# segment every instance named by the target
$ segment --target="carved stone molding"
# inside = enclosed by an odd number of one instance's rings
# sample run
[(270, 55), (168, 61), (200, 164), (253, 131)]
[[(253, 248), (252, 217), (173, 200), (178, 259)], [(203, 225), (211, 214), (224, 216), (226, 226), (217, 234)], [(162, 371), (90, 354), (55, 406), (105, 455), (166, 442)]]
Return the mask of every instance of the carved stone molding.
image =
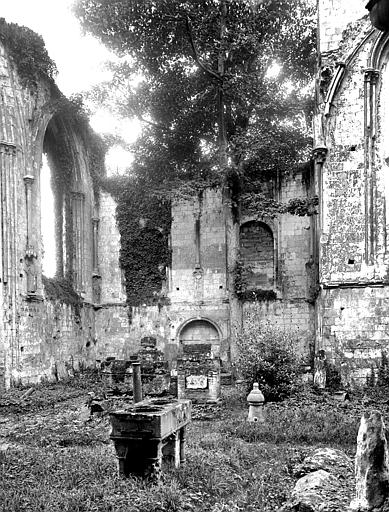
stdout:
[(93, 258), (93, 273), (95, 276), (99, 275), (99, 265), (98, 244), (98, 239), (99, 225), (100, 219), (97, 217), (92, 217), (93, 239), (93, 254), (92, 252)]
[(32, 175), (26, 175), (23, 177), (24, 183), (25, 181), (26, 186), (32, 186), (33, 183), (35, 179), (36, 178)]
[(376, 84), (380, 75), (380, 71), (374, 68), (366, 68), (364, 71), (364, 78), (366, 82), (369, 82), (373, 84)]
[(10, 141), (0, 140), (0, 153), (10, 154), (15, 155), (17, 147), (16, 144)]
[(328, 152), (328, 148), (325, 146), (317, 146), (313, 149), (312, 153), (313, 159), (314, 159), (316, 163), (321, 164), (325, 162)]

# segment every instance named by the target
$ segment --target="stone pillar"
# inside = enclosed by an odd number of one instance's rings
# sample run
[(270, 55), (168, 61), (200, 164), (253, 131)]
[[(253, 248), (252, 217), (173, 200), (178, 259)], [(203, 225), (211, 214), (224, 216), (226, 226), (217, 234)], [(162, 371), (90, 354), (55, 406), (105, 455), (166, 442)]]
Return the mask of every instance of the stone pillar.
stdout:
[(99, 266), (98, 247), (98, 240), (99, 222), (99, 218), (95, 217), (92, 218), (93, 234), (93, 274), (98, 275), (99, 275)]
[(82, 292), (84, 288), (84, 274), (83, 270), (84, 252), (84, 202), (85, 198), (83, 193), (79, 192), (72, 192), (72, 213), (73, 235), (73, 252), (72, 257), (73, 263), (72, 267), (74, 278), (74, 285), (77, 292)]
[(373, 411), (363, 415), (358, 433), (357, 442), (357, 450), (355, 462), (356, 492), (355, 498), (350, 505), (350, 510), (361, 512), (366, 511), (375, 510), (379, 511), (389, 496), (389, 473), (388, 450), (384, 424), (381, 413), (377, 411)]
[(26, 235), (27, 241), (27, 247), (28, 249), (31, 243), (32, 223), (32, 186), (35, 180), (34, 176), (30, 175), (26, 175), (23, 179), (25, 184), (26, 201), (27, 223), (27, 231)]
[(195, 264), (193, 273), (194, 283), (194, 297), (196, 301), (201, 301), (203, 298), (203, 292), (204, 294), (203, 285), (204, 287), (203, 276), (204, 272), (201, 263), (201, 216), (202, 202), (201, 195), (199, 195), (198, 202), (198, 209), (195, 213), (195, 223), (194, 227), (195, 235)]
[(4, 372), (6, 386), (10, 385), (12, 369), (16, 368), (19, 361), (20, 353), (18, 348), (17, 321), (18, 288), (19, 278), (19, 261), (17, 247), (16, 229), (18, 205), (17, 192), (20, 187), (19, 183), (17, 147), (14, 142), (0, 140), (0, 185), (1, 239), (0, 245), (1, 249), (0, 260), (3, 289), (1, 300), (2, 320), (0, 330), (0, 334), (3, 344), (3, 351), (5, 355)]
[(32, 226), (33, 211), (32, 196), (32, 188), (35, 178), (31, 175), (24, 176), (26, 203), (26, 250), (25, 259), (27, 282), (27, 294), (35, 294), (37, 290), (37, 257), (32, 238), (33, 229)]
[(142, 390), (141, 369), (141, 363), (138, 361), (134, 362), (132, 362), (133, 378), (133, 399), (134, 403), (138, 403), (138, 402), (142, 401)]
[(16, 146), (13, 142), (0, 141), (0, 152), (1, 190), (1, 223), (2, 255), (1, 259), (2, 273), (2, 283), (7, 284), (13, 272), (12, 258), (13, 254), (14, 236), (13, 224), (15, 221), (14, 210), (15, 204), (14, 200), (16, 172), (15, 173), (16, 157)]
[(318, 195), (320, 201), (319, 208), (319, 216), (312, 216), (317, 219), (317, 223), (315, 229), (316, 240), (314, 240), (313, 249), (313, 256), (316, 262), (319, 256), (318, 252), (322, 227), (324, 210), (323, 207), (323, 167), (327, 157), (328, 151), (327, 147), (323, 145), (314, 147), (312, 155), (314, 160), (315, 170), (314, 174), (315, 184), (315, 194)]
[(375, 254), (375, 228), (376, 224), (375, 215), (376, 205), (375, 197), (376, 193), (375, 158), (376, 132), (377, 118), (377, 83), (379, 76), (379, 71), (372, 68), (367, 68), (364, 73), (364, 97), (365, 101), (364, 116), (365, 161), (365, 260), (366, 264), (373, 263), (373, 259)]
[(208, 385), (209, 393), (207, 402), (218, 402), (220, 399), (220, 368), (217, 370), (209, 372), (208, 377)]
[[(314, 192), (319, 198), (319, 214), (311, 216), (310, 222), (311, 224), (312, 248), (311, 252), (313, 260), (314, 270), (312, 274), (312, 281), (318, 285), (320, 281), (321, 263), (321, 245), (323, 241), (324, 206), (323, 193), (323, 169), (327, 157), (328, 151), (327, 147), (323, 145), (318, 145), (313, 149), (314, 169)], [(320, 301), (315, 300), (315, 313), (314, 317), (315, 321), (316, 345), (315, 350), (318, 351), (322, 346), (322, 327), (321, 329), (322, 315)]]

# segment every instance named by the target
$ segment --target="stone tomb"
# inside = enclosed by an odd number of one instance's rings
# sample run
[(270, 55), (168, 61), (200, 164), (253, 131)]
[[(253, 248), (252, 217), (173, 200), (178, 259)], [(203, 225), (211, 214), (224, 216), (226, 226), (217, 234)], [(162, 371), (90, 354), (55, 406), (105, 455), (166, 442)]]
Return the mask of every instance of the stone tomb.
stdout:
[(178, 398), (188, 398), (195, 402), (217, 402), (220, 398), (220, 377), (221, 369), (220, 358), (212, 354), (212, 348), (211, 344), (203, 344), (198, 343), (194, 344), (187, 344), (182, 346), (183, 356), (177, 360), (177, 376)]
[(143, 396), (162, 396), (168, 394), (171, 390), (171, 377), (168, 363), (165, 359), (164, 354), (156, 346), (156, 339), (153, 337), (144, 337), (141, 341), (141, 349), (135, 354), (130, 356), (129, 360), (118, 359), (111, 357), (106, 359), (101, 366), (101, 373), (103, 381), (108, 385), (112, 387), (119, 387), (123, 386), (127, 392), (133, 392), (133, 381), (132, 374), (133, 372), (132, 363), (138, 361), (141, 365), (141, 372)]
[(117, 359), (113, 357), (109, 357), (101, 363), (101, 375), (103, 382), (109, 386), (114, 387), (118, 385), (123, 384), (127, 387), (132, 384), (132, 368), (131, 361), (121, 359)]
[(170, 374), (169, 365), (165, 358), (164, 353), (157, 349), (156, 345), (157, 341), (154, 337), (143, 337), (141, 340), (141, 348), (136, 355), (141, 364), (142, 384), (144, 396), (155, 396), (167, 394), (170, 390)]
[(115, 411), (110, 413), (112, 432), (110, 437), (114, 442), (119, 465), (119, 473), (123, 476), (135, 475), (142, 476), (158, 475), (164, 462), (172, 463), (176, 468), (185, 461), (185, 429), (191, 418), (191, 400), (164, 399), (156, 398), (139, 402), (128, 406), (122, 410)]

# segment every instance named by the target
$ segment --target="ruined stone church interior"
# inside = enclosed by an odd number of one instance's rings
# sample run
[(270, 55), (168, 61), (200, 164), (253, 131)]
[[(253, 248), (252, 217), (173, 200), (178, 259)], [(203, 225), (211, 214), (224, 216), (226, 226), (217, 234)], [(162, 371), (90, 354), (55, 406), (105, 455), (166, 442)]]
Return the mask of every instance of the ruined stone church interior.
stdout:
[[(310, 373), (320, 353), (337, 367), (345, 384), (361, 385), (389, 347), (389, 250), (388, 227), (389, 184), (389, 34), (372, 25), (364, 1), (318, 0), (318, 50), (313, 131), (312, 165), (309, 173), (297, 173), (277, 184), (276, 197), (284, 202), (297, 197), (320, 197), (316, 215), (302, 217), (285, 213), (271, 219), (242, 215), (238, 223), (223, 201), (222, 190), (208, 189), (200, 196), (173, 202), (169, 242), (172, 264), (163, 270), (164, 278), (158, 298), (137, 306), (128, 304), (123, 273), (120, 264), (121, 239), (117, 224), (115, 198), (96, 180), (92, 129), (64, 110), (61, 91), (42, 79), (36, 88), (28, 87), (6, 46), (0, 42), (0, 312), (0, 387), (51, 380), (71, 370), (100, 364), (108, 359), (128, 360), (141, 349), (141, 340), (152, 339), (174, 374), (183, 345), (211, 351), (211, 357), (219, 360), (222, 373), (233, 376), (237, 333), (243, 327), (248, 313), (254, 309), (259, 319), (284, 328), (299, 330), (299, 349)], [(41, 212), (48, 207), (42, 192), (42, 164), (46, 159), (52, 175), (55, 260), (55, 280), (45, 277), (42, 270), (43, 259)], [(243, 296), (235, 293), (232, 271), (238, 255), (242, 264), (252, 268)]]

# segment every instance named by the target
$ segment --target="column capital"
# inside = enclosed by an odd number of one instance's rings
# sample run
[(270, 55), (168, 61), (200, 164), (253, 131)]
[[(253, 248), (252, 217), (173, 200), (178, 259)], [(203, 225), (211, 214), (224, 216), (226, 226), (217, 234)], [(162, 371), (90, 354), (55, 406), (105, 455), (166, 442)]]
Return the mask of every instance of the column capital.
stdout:
[(76, 191), (72, 191), (71, 193), (71, 197), (74, 199), (83, 199), (85, 198), (85, 194), (82, 192)]
[(27, 186), (31, 186), (35, 180), (35, 177), (32, 175), (25, 175), (23, 178), (24, 181)]
[(17, 146), (14, 142), (10, 141), (0, 140), (0, 152), (11, 153), (15, 155), (16, 153)]
[(312, 154), (313, 158), (316, 162), (317, 163), (321, 164), (325, 162), (328, 153), (328, 149), (326, 146), (322, 145), (317, 145), (319, 146), (314, 147), (312, 151)]
[(380, 75), (380, 71), (378, 69), (372, 68), (365, 68), (364, 71), (364, 76), (365, 82), (370, 82), (374, 85), (377, 81)]

